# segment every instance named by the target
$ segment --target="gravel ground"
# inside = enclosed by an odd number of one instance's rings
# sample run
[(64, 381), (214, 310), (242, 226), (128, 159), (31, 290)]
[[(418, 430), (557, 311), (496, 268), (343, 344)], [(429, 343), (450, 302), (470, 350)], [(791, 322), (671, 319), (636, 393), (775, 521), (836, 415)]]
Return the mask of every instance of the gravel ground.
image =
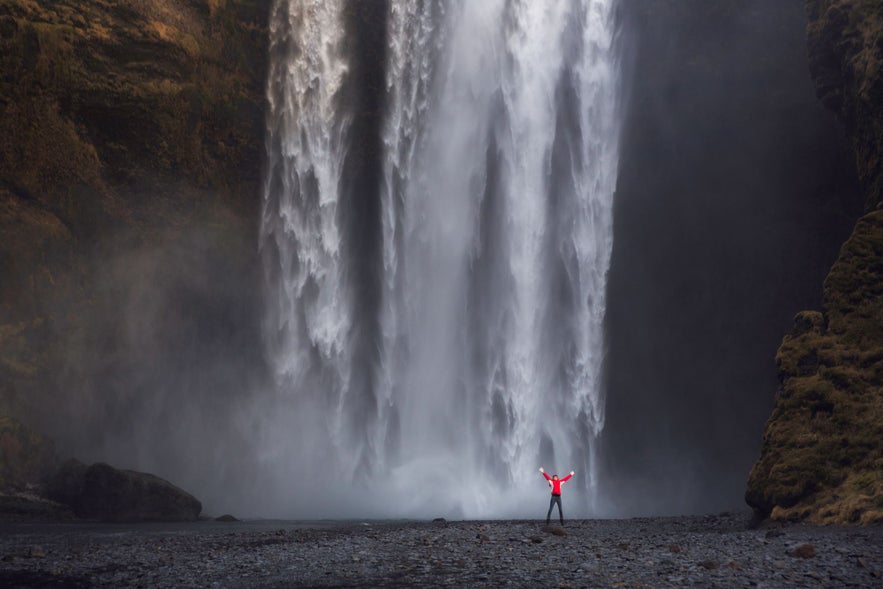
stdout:
[(9, 587), (317, 587), (432, 586), (487, 587), (533, 585), (567, 587), (883, 587), (883, 527), (861, 528), (794, 526), (749, 529), (749, 516), (744, 514), (722, 514), (716, 516), (573, 521), (566, 524), (564, 536), (536, 521), (509, 521), (322, 523), (266, 522), (127, 525), (75, 524), (0, 524), (0, 586)]

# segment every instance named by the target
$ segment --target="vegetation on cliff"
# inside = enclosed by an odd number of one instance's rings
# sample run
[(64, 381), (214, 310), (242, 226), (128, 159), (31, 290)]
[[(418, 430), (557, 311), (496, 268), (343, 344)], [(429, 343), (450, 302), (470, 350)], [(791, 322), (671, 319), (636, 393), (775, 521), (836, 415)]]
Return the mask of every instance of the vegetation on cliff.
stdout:
[(851, 139), (868, 212), (857, 224), (826, 279), (822, 311), (798, 313), (794, 331), (784, 339), (777, 356), (781, 385), (774, 410), (764, 432), (762, 453), (749, 478), (746, 500), (762, 515), (771, 515), (774, 519), (807, 520), (818, 523), (869, 523), (883, 521), (883, 212), (881, 208), (883, 172), (883, 4), (870, 0), (810, 0), (807, 5), (810, 18), (809, 33), (810, 64), (820, 99), (838, 114)]
[[(195, 348), (206, 344), (197, 330), (206, 314), (224, 315), (230, 339), (249, 339), (254, 321), (236, 309), (249, 308), (257, 290), (256, 220), (260, 204), (267, 0), (54, 1), (12, 0), (0, 4), (0, 353), (0, 414), (12, 414), (64, 441), (73, 427), (89, 432), (91, 417), (114, 420), (116, 406), (130, 406), (155, 383), (139, 384), (130, 374), (154, 338)], [(137, 334), (129, 319), (135, 309), (144, 325)], [(166, 352), (192, 362), (177, 346)]]

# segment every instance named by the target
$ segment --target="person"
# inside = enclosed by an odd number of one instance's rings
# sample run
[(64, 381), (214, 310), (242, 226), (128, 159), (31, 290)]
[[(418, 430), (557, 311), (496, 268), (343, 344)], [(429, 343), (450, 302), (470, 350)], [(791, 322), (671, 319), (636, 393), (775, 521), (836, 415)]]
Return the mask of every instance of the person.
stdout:
[(564, 524), (563, 513), (561, 501), (561, 485), (566, 482), (574, 475), (574, 470), (561, 480), (556, 473), (551, 478), (544, 470), (541, 466), (539, 470), (546, 479), (551, 488), (551, 496), (549, 508), (545, 525), (549, 525), (553, 507), (557, 504), (560, 522), (563, 527)]

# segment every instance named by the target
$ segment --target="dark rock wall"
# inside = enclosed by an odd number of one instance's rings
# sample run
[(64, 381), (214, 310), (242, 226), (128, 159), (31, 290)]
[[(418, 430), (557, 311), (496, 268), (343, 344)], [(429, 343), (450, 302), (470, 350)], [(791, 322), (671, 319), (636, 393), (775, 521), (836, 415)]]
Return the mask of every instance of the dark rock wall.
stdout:
[[(61, 451), (158, 472), (199, 491), (208, 479), (224, 481), (224, 470), (192, 458), (218, 455), (218, 460), (235, 465), (237, 405), (231, 401), (261, 378), (259, 268), (256, 243), (260, 202), (268, 0), (73, 1), (11, 0), (0, 3), (0, 413), (12, 414), (58, 440)], [(204, 431), (222, 432), (228, 447), (205, 447)]]
[(762, 515), (780, 519), (805, 519), (820, 523), (871, 523), (883, 520), (883, 209), (883, 163), (881, 159), (883, 136), (883, 3), (864, 0), (808, 0), (810, 65), (820, 100), (835, 113), (848, 133), (864, 196), (866, 214), (859, 220), (825, 280), (822, 310), (799, 313), (792, 332), (785, 337), (776, 357), (780, 382), (774, 409), (764, 429), (762, 453), (751, 472), (745, 499)]
[(835, 119), (816, 99), (808, 69), (804, 7), (801, 0), (625, 0), (624, 7), (626, 41), (631, 53), (631, 82), (615, 211), (614, 250), (609, 278), (607, 380), (607, 421), (604, 435), (602, 489), (608, 506), (619, 514), (704, 512), (740, 507), (746, 475), (757, 456), (764, 421), (769, 415), (776, 383), (774, 353), (797, 310), (818, 306), (823, 280), (861, 210), (862, 201), (847, 140)]

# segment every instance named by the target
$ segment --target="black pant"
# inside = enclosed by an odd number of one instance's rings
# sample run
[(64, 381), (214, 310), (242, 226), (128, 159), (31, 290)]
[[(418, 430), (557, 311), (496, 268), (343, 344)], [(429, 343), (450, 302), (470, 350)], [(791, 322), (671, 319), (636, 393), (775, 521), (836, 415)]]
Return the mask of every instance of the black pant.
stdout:
[(561, 502), (561, 496), (552, 494), (549, 509), (547, 516), (546, 524), (549, 525), (550, 519), (554, 505), (557, 504), (559, 512), (559, 516), (561, 525), (565, 524), (564, 523), (563, 516), (563, 512)]

